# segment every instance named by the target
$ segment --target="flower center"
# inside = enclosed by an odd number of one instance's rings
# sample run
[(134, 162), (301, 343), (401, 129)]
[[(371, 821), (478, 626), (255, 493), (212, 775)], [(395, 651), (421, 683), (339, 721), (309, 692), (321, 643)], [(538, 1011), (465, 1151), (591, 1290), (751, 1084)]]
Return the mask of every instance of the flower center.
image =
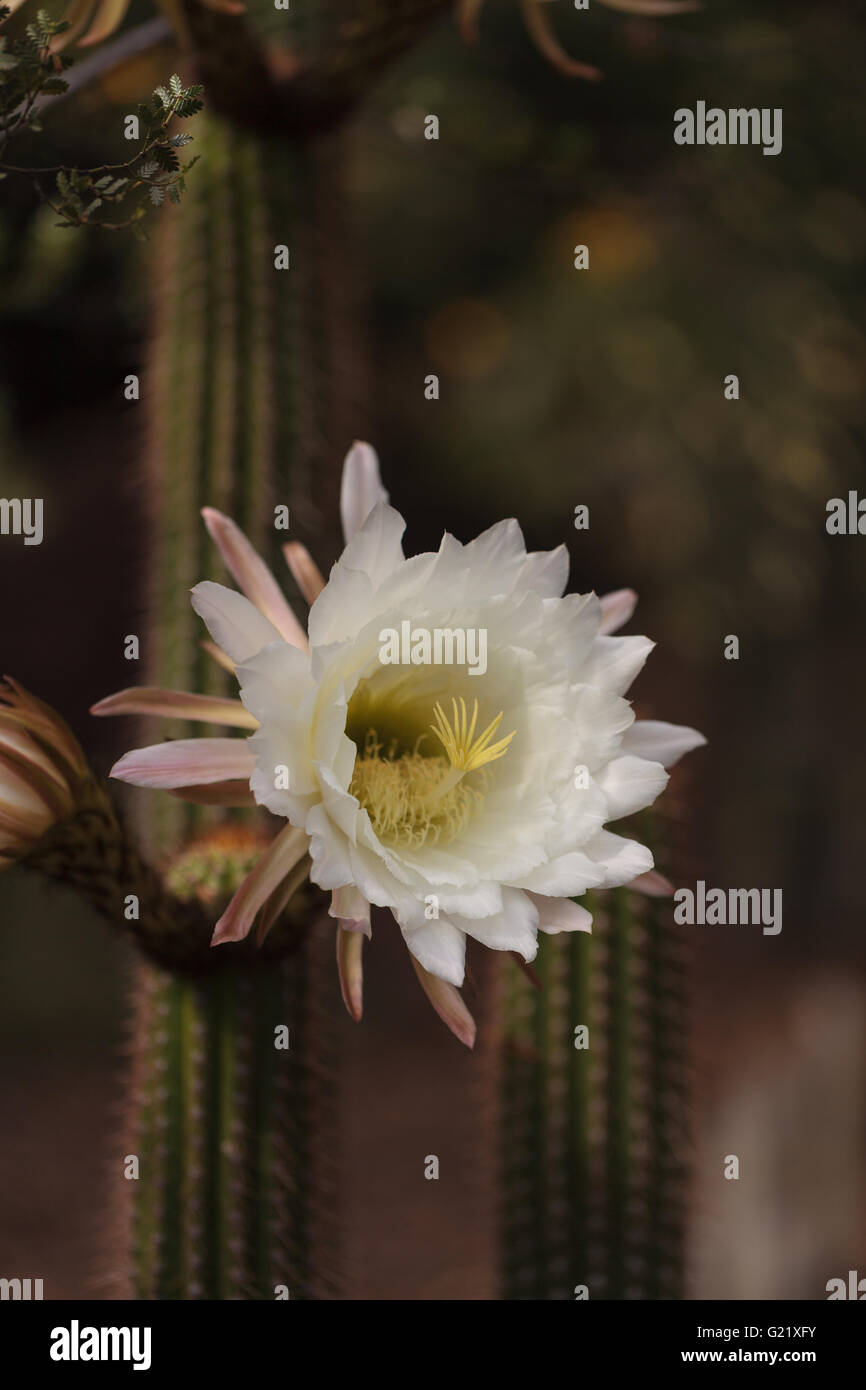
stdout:
[(474, 699), (471, 718), (464, 699), (451, 699), (453, 717), (450, 721), (439, 701), (434, 707), (434, 723), (429, 726), (445, 752), (426, 756), (420, 751), (422, 742), (430, 737), (426, 731), (419, 735), (410, 751), (400, 751), (396, 738), (385, 744), (373, 726), (367, 726), (356, 762), (349, 790), (368, 813), (374, 831), (381, 843), (412, 848), (452, 842), (466, 827), (483, 799), (490, 781), (486, 766), (504, 755), (515, 733), (493, 742), (504, 715), (501, 711), (477, 737), (478, 701)]

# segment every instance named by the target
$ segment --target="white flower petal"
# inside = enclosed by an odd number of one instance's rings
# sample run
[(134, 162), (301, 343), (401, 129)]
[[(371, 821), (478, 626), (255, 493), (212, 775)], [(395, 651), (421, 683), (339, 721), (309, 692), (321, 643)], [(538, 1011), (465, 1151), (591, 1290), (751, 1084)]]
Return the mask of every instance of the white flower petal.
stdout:
[(603, 872), (603, 878), (599, 886), (608, 888), (625, 885), (636, 877), (653, 869), (653, 856), (648, 848), (636, 842), (602, 829), (585, 848), (588, 855), (594, 859)]
[(308, 856), (304, 854), (268, 897), (260, 911), (256, 933), (256, 945), (260, 947), (299, 887), (307, 880), (310, 866)]
[(237, 663), (246, 661), (270, 643), (281, 641), (281, 635), (250, 601), (238, 592), (211, 581), (203, 581), (193, 588), (191, 598), (193, 608), (205, 622), (216, 643)]
[(528, 894), (538, 910), (538, 930), (550, 934), (575, 931), (591, 931), (592, 915), (585, 907), (566, 898), (550, 897), (535, 893)]
[(639, 597), (633, 589), (622, 589), (606, 594), (600, 598), (601, 612), (601, 620), (600, 633), (606, 635), (616, 631), (630, 619), (635, 609)]
[(110, 776), (137, 786), (168, 789), (244, 779), (248, 782), (256, 762), (247, 740), (226, 738), (203, 738), (188, 740), (173, 740), (127, 752), (111, 769)]
[(373, 585), (367, 574), (360, 570), (350, 570), (339, 562), (332, 569), (327, 583), (311, 607), (308, 618), (310, 642), (313, 648), (344, 642), (358, 633), (373, 609)]
[[(306, 832), (310, 836), (311, 882), (326, 891), (354, 884), (356, 876), (348, 851), (349, 847), (345, 837), (337, 833), (322, 804), (315, 804), (309, 810), (304, 823)], [(365, 893), (368, 900), (381, 906), (385, 904)]]
[(510, 518), (496, 523), (462, 548), (459, 562), (469, 578), (469, 592), (476, 597), (490, 597), (513, 593), (517, 579), (528, 558), (522, 531), (516, 519)]
[(424, 969), (416, 958), (411, 957), (413, 966), (420, 983), (437, 1014), (460, 1041), (471, 1049), (474, 1045), (476, 1034), (476, 1025), (461, 996), (454, 986), (438, 976)]
[(706, 738), (695, 729), (659, 721), (640, 720), (636, 722), (625, 735), (622, 742), (622, 751), (647, 759), (659, 762), (666, 768), (672, 767), (687, 753), (707, 742)]
[(273, 840), (235, 894), (217, 923), (211, 941), (212, 946), (242, 939), (248, 935), (256, 915), (284, 879), (307, 852), (307, 836), (289, 823)]
[(355, 1022), (360, 1022), (363, 1014), (363, 933), (348, 930), (340, 923), (337, 928), (336, 939), (336, 955), (342, 998), (348, 1012)]
[(589, 660), (582, 673), (582, 678), (590, 685), (598, 686), (617, 695), (623, 695), (644, 665), (655, 644), (647, 638), (639, 636), (615, 637), (599, 636), (596, 641)]
[(139, 714), (202, 721), (249, 729), (257, 728), (257, 720), (237, 701), (192, 693), (149, 687), (138, 687), (122, 690), (104, 698), (91, 707), (90, 713), (97, 716)]
[[(579, 896), (589, 889), (603, 884), (605, 876), (605, 867), (582, 851), (573, 851), (559, 856), (536, 868), (518, 880), (512, 880), (515, 886), (553, 897), (572, 897)], [(597, 832), (587, 849), (593, 844), (601, 832)]]
[(461, 985), (464, 977), (466, 936), (446, 919), (441, 918), (408, 930), (403, 928), (403, 936), (410, 951), (417, 961), (428, 971), (455, 986)]
[(246, 708), (258, 722), (264, 723), (278, 715), (288, 706), (292, 713), (296, 713), (307, 696), (312, 695), (315, 689), (310, 672), (309, 655), (285, 643), (275, 643), (262, 649), (239, 666), (237, 671), (241, 698)]
[(344, 539), (347, 545), (379, 501), (388, 502), (388, 495), (382, 485), (377, 454), (368, 443), (355, 442), (344, 462), (341, 487), (340, 510)]
[(503, 911), (495, 916), (479, 919), (464, 917), (451, 917), (457, 927), (489, 948), (493, 949), (518, 952), (526, 962), (533, 960), (538, 952), (537, 939), (538, 911), (532, 898), (527, 894), (512, 888), (503, 889)]
[(634, 712), (627, 701), (593, 685), (577, 687), (572, 696), (571, 716), (580, 739), (575, 762), (586, 766), (593, 775), (618, 753), (625, 733), (634, 722)]
[(290, 571), (306, 602), (311, 606), (325, 585), (325, 581), (315, 562), (306, 547), (299, 542), (289, 542), (283, 545), (283, 553)]
[(369, 938), (372, 936), (370, 921), (371, 913), (370, 905), (356, 887), (349, 885), (333, 890), (328, 915), (338, 920), (345, 931), (360, 931)]
[(515, 586), (516, 591), (531, 590), (543, 596), (558, 598), (562, 597), (568, 580), (569, 564), (569, 554), (565, 545), (561, 545), (549, 552), (532, 552), (528, 554), (519, 572)]
[(627, 887), (651, 897), (668, 897), (674, 895), (674, 885), (658, 871), (651, 870), (628, 882)]
[(375, 591), (403, 561), (402, 539), (406, 524), (401, 514), (384, 502), (378, 502), (363, 524), (350, 540), (338, 562), (338, 568), (361, 572), (367, 575)]
[(441, 911), (450, 919), (472, 919), (489, 918), (503, 912), (503, 889), (499, 883), (489, 880), (482, 880), (472, 885), (458, 890), (441, 887), (436, 889)]
[(668, 775), (661, 764), (630, 755), (624, 755), (611, 760), (597, 776), (597, 783), (607, 798), (608, 808), (607, 821), (617, 820), (651, 805), (663, 790), (668, 782)]
[(285, 640), (295, 646), (305, 648), (307, 644), (305, 632), (290, 607), (272, 572), (241, 530), (230, 518), (213, 508), (205, 507), (202, 512), (208, 531), (218, 547), (224, 562), (244, 594), (273, 625)]

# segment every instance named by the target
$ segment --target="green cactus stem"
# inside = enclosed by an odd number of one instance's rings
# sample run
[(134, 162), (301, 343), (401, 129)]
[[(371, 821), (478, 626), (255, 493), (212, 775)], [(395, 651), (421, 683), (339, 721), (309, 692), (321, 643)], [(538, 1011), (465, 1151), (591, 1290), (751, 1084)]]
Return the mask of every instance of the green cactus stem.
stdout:
[[(189, 588), (205, 576), (229, 581), (201, 520), (200, 508), (212, 505), (232, 515), (292, 588), (278, 545), (301, 533), (325, 558), (336, 549), (339, 461), (354, 433), (352, 337), (343, 324), (353, 301), (334, 239), (339, 235), (340, 140), (333, 136), (301, 144), (257, 133), (210, 114), (200, 120), (196, 136), (201, 157), (181, 206), (171, 211), (157, 254), (158, 292), (145, 393), (149, 414), (148, 473), (152, 539), (148, 629), (142, 644), (149, 683), (220, 694), (233, 693), (234, 681), (201, 648), (202, 629), (189, 604)], [(325, 1195), (325, 1154), (334, 1107), (329, 1054), (336, 995), (330, 951), (321, 969), (320, 896), (300, 894), (257, 958), (248, 944), (205, 952), (228, 966), (194, 977), (163, 954), (139, 971), (128, 1152), (140, 1155), (140, 1178), (126, 1185), (131, 1264), (129, 1286), (146, 1298), (235, 1298), (336, 1297), (333, 1198)], [(177, 862), (184, 845), (226, 818), (248, 826), (254, 813), (217, 811), (139, 792), (130, 798), (139, 838), (152, 856)], [(213, 926), (219, 909), (175, 903), (173, 939), (190, 937), (189, 913)], [(289, 507), (291, 533), (274, 530), (274, 507)], [(289, 1053), (274, 1048), (274, 1029), (285, 1024), (291, 1036)], [(188, 737), (188, 727), (164, 721), (161, 734)], [(275, 251), (288, 248), (289, 269), (276, 268)]]
[[(684, 1241), (682, 1220), (687, 1179), (686, 1136), (686, 1090), (681, 1051), (685, 1027), (685, 946), (668, 899), (652, 899), (626, 888), (586, 896), (594, 920), (592, 932), (543, 937), (535, 967), (541, 987), (536, 990), (517, 969), (507, 969), (504, 988), (500, 1126), (500, 1231), (502, 1296), (507, 1299), (681, 1299), (684, 1287)], [(588, 1047), (576, 1047), (576, 1028), (588, 1028)]]
[(270, 965), (193, 980), (149, 965), (139, 966), (130, 1119), (124, 1139), (126, 1169), (132, 1157), (138, 1160), (138, 1177), (119, 1179), (133, 1191), (130, 1225), (131, 1270), (126, 1296), (149, 1299), (300, 1299), (333, 1297), (339, 1284), (335, 1265), (333, 1183), (330, 1165), (321, 1031), (311, 1001), (319, 991), (316, 975), (326, 965), (315, 941), (279, 966)]

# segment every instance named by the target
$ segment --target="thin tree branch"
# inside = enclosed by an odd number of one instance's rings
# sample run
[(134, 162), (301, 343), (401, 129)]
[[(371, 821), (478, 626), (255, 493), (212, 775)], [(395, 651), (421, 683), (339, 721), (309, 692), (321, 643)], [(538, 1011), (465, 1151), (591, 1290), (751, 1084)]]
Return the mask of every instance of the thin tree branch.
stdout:
[(90, 86), (103, 76), (129, 59), (172, 39), (174, 35), (170, 25), (163, 17), (158, 16), (127, 31), (109, 43), (102, 45), (96, 52), (79, 62), (64, 75), (69, 85), (66, 92), (42, 96), (36, 103), (36, 110), (41, 111), (63, 101)]

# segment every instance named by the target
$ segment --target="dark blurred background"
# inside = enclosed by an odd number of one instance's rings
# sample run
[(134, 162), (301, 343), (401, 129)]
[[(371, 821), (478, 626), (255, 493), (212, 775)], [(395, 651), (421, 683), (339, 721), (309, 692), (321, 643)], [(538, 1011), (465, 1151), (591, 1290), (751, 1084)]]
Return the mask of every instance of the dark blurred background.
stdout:
[[(710, 738), (679, 784), (688, 818), (672, 875), (681, 883), (784, 889), (784, 931), (772, 938), (751, 927), (695, 927), (692, 1289), (695, 1297), (822, 1298), (827, 1279), (866, 1268), (866, 1010), (863, 928), (866, 539), (825, 534), (826, 500), (865, 485), (863, 432), (866, 97), (862, 82), (863, 12), (855, 3), (711, 3), (700, 14), (654, 22), (551, 5), (563, 43), (607, 74), (599, 85), (561, 79), (528, 43), (515, 5), (490, 5), (478, 47), (463, 48), (449, 21), (387, 76), (353, 127), (351, 179), (357, 270), (365, 292), (370, 429), (394, 503), (407, 515), (409, 551), (435, 547), (445, 527), (466, 540), (499, 517), (516, 514), (533, 549), (569, 543), (573, 589), (636, 587), (642, 603), (631, 626), (659, 643), (634, 691), (641, 714), (697, 725)], [(144, 546), (140, 464), (142, 409), (123, 400), (122, 377), (143, 367), (152, 253), (126, 237), (59, 230), (24, 190), (4, 185), (0, 214), (0, 495), (45, 497), (46, 535), (40, 548), (0, 539), (3, 668), (64, 710), (100, 769), (118, 752), (116, 728), (86, 716), (91, 701), (129, 681), (121, 646), (141, 610)], [(0, 881), (4, 1143), (2, 1216), (4, 1273), (44, 1270), (55, 1296), (80, 1295), (102, 1175), (91, 1137), (111, 1126), (129, 966), (122, 948), (71, 900), (8, 874)], [(121, 113), (169, 72), (164, 55), (147, 55), (48, 114), (41, 158), (100, 162)], [(680, 148), (673, 143), (673, 110), (698, 102), (784, 109), (784, 146), (778, 158), (751, 147)], [(590, 246), (590, 271), (572, 269), (575, 244)], [(725, 1155), (740, 1156), (740, 1182), (722, 1179)], [(424, 115), (439, 116), (439, 142), (423, 139)], [(576, 504), (589, 505), (590, 529), (573, 530)], [(724, 400), (724, 377), (739, 375), (740, 400)], [(440, 400), (424, 400), (427, 374), (440, 375)], [(726, 635), (740, 637), (740, 660), (723, 659)]]

